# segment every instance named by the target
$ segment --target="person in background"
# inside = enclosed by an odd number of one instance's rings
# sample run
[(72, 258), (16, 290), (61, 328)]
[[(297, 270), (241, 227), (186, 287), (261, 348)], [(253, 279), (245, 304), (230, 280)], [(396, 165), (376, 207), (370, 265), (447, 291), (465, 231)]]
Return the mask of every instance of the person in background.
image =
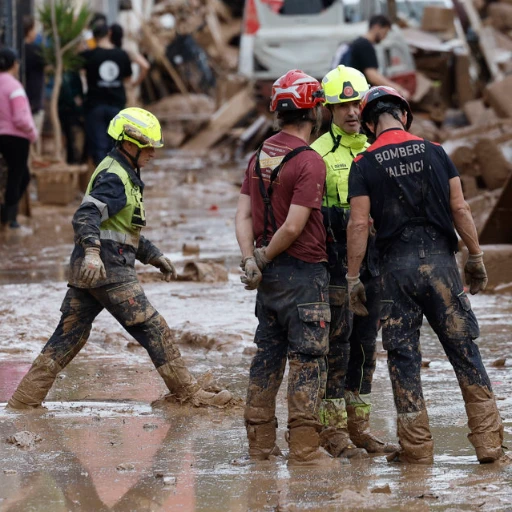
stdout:
[(387, 16), (379, 14), (371, 17), (369, 21), (369, 27), (367, 33), (363, 36), (357, 38), (349, 45), (342, 51), (338, 61), (335, 65), (340, 64), (354, 68), (362, 72), (370, 85), (375, 86), (383, 85), (395, 88), (404, 98), (409, 99), (410, 94), (406, 89), (391, 80), (382, 74), (379, 70), (377, 55), (374, 45), (378, 44), (386, 38), (392, 26), (390, 19)]
[(114, 46), (109, 39), (109, 26), (99, 21), (93, 28), (93, 34), (96, 41), (96, 48), (79, 53), (83, 60), (82, 66), (85, 71), (87, 83), (87, 92), (84, 103), (86, 142), (89, 155), (96, 167), (109, 152), (112, 142), (107, 132), (109, 122), (126, 104), (126, 96), (125, 83), (131, 78), (132, 74), (130, 59), (127, 53), (123, 50)]
[(84, 163), (86, 159), (85, 139), (83, 109), (83, 101), (84, 97), (81, 79), (79, 73), (75, 71), (67, 71), (63, 73), (61, 89), (58, 102), (58, 113), (62, 131), (65, 137), (66, 145), (66, 162), (69, 164), (77, 164)]
[(42, 152), (42, 131), (44, 120), (45, 58), (44, 58), (41, 45), (35, 42), (37, 35), (35, 21), (32, 16), (23, 16), (24, 42), (24, 63), (22, 77), (35, 125), (39, 136), (34, 145), (35, 152), (35, 157), (40, 157)]
[(0, 152), (3, 156), (8, 168), (8, 172), (4, 202), (0, 210), (0, 221), (2, 228), (8, 227), (14, 229), (21, 227), (17, 221), (18, 205), (28, 185), (30, 178), (28, 163), (30, 144), (36, 141), (38, 135), (31, 112), (30, 105), (25, 90), (18, 79), (19, 71), (19, 61), (17, 53), (11, 48), (5, 47), (0, 49)]
[(119, 23), (115, 23), (110, 26), (110, 40), (114, 47), (125, 50), (129, 56), (132, 64), (132, 71), (135, 78), (131, 83), (131, 87), (127, 91), (127, 104), (132, 106), (136, 104), (140, 95), (139, 86), (147, 75), (150, 68), (150, 64), (138, 50), (138, 45), (133, 41), (125, 41), (132, 44), (127, 45), (123, 44), (124, 29)]

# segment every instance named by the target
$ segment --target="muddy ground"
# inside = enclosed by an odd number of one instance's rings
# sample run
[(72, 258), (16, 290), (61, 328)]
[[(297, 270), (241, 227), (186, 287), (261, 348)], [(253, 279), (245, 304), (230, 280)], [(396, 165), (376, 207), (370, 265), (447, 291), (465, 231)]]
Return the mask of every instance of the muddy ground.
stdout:
[[(165, 388), (143, 349), (134, 344), (107, 313), (99, 315), (86, 348), (62, 373), (48, 396), (47, 412), (28, 414), (7, 413), (2, 407), (57, 324), (61, 300), (65, 293), (65, 269), (72, 245), (70, 218), (80, 198), (69, 207), (33, 206), (34, 219), (19, 232), (0, 235), (0, 511), (197, 511), (296, 510), (329, 511), (344, 510), (435, 511), (481, 510), (512, 511), (512, 466), (479, 465), (469, 442), (463, 404), (454, 374), (428, 324), (422, 331), (423, 358), (431, 363), (423, 369), (422, 377), (435, 443), (435, 463), (431, 468), (388, 464), (383, 456), (349, 463), (341, 461), (335, 470), (288, 470), (285, 461), (251, 464), (241, 462), (247, 448), (242, 410), (199, 410), (171, 404), (153, 408), (150, 403), (164, 394)], [(150, 227), (144, 233), (182, 268), (188, 260), (220, 261), (229, 272), (227, 281), (216, 283), (179, 282), (162, 283), (153, 268), (139, 267), (147, 294), (175, 331), (182, 352), (196, 376), (213, 371), (219, 383), (243, 398), (253, 344), (255, 292), (246, 292), (239, 282), (238, 251), (232, 223), (242, 168), (219, 160), (207, 160), (176, 153), (144, 172), (146, 209)], [(505, 424), (505, 445), (512, 445), (512, 297), (508, 295), (487, 295), (471, 298), (481, 324), (482, 336), (479, 342)], [(379, 436), (394, 441), (395, 415), (384, 353), (379, 342), (379, 356), (374, 382), (372, 428)], [(279, 446), (285, 450), (286, 402), (282, 392), (278, 400)], [(182, 255), (182, 244), (200, 245), (200, 254)], [(32, 432), (23, 436), (11, 437), (23, 431)]]

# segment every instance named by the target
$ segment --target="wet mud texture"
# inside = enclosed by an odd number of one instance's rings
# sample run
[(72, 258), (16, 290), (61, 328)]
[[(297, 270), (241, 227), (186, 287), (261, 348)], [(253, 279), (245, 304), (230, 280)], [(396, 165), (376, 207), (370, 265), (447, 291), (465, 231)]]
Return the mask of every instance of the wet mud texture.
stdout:
[[(34, 207), (34, 238), (0, 240), (0, 402), (0, 511), (9, 511), (241, 511), (307, 510), (312, 511), (364, 510), (373, 511), (506, 511), (512, 509), (512, 466), (479, 465), (469, 440), (464, 404), (454, 372), (435, 335), (425, 321), (421, 329), (421, 354), (431, 364), (420, 371), (434, 445), (434, 466), (411, 466), (388, 463), (383, 455), (341, 464), (334, 469), (288, 469), (284, 459), (247, 464), (232, 463), (247, 454), (248, 448), (243, 409), (203, 410), (179, 404), (153, 408), (148, 405), (168, 391), (144, 350), (106, 313), (99, 314), (85, 348), (60, 374), (48, 395), (47, 410), (27, 415), (7, 412), (2, 408), (57, 325), (60, 317), (59, 307), (66, 292), (63, 270), (71, 250), (70, 220), (74, 207), (50, 208)], [(149, 282), (143, 286), (150, 301), (166, 320), (194, 377), (211, 371), (220, 385), (245, 398), (255, 330), (254, 293), (247, 293), (239, 282), (238, 267), (239, 256), (232, 224), (238, 189), (230, 184), (244, 175), (196, 158), (176, 155), (174, 160), (147, 174), (145, 202), (148, 218), (159, 223), (144, 233), (183, 268), (182, 244), (186, 242), (201, 243), (201, 258), (224, 261), (229, 272), (229, 281), (217, 284), (190, 282)], [(512, 365), (508, 355), (512, 353), (512, 299), (507, 295), (470, 297), (482, 334), (477, 341), (504, 422), (504, 445), (512, 446)], [(396, 416), (385, 357), (379, 340), (372, 393), (371, 430), (378, 438), (395, 442)], [(276, 400), (277, 444), (286, 454), (284, 434), (288, 416), (285, 379)], [(6, 442), (7, 438), (25, 430), (42, 438), (30, 451)], [(198, 175), (196, 184), (181, 184), (185, 167)], [(208, 168), (217, 176), (213, 181), (201, 171)], [(505, 364), (494, 368), (490, 362), (505, 358)]]

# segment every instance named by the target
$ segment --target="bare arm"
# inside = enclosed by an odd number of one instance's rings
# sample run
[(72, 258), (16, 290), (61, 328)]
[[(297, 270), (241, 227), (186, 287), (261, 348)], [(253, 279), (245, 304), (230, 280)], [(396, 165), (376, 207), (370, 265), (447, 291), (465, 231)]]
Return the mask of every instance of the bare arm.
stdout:
[(265, 252), (266, 256), (271, 260), (283, 252), (286, 251), (301, 234), (309, 218), (312, 209), (307, 207), (291, 204), (286, 220), (273, 236)]
[(347, 275), (351, 277), (357, 276), (366, 252), (369, 229), (370, 199), (368, 196), (357, 196), (350, 199), (350, 217), (347, 228), (347, 240), (348, 268)]
[(478, 238), (477, 230), (468, 204), (464, 198), (460, 178), (456, 177), (449, 180), (450, 192), (450, 206), (455, 227), (458, 233), (467, 247), (470, 254), (476, 255), (481, 253)]
[(146, 76), (150, 68), (150, 64), (144, 56), (138, 52), (130, 51), (128, 53), (131, 61), (139, 66), (139, 73), (137, 79), (133, 81), (131, 85), (135, 87), (141, 84)]
[(363, 71), (369, 83), (373, 86), (377, 86), (382, 85), (392, 87), (395, 89), (407, 100), (410, 98), (409, 92), (404, 88), (398, 84), (384, 76), (383, 74), (379, 72), (377, 68), (367, 68)]
[(242, 254), (242, 259), (243, 259), (253, 256), (254, 246), (254, 236), (252, 223), (251, 202), (250, 196), (245, 194), (240, 194), (235, 219), (235, 227), (237, 240)]

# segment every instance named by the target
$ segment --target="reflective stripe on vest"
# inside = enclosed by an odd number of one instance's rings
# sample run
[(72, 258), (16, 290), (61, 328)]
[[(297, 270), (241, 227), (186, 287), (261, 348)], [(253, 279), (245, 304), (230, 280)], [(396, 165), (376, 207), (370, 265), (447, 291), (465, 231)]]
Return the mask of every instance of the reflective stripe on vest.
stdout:
[(139, 242), (139, 237), (134, 237), (128, 234), (125, 234), (111, 230), (105, 230), (101, 229), (100, 232), (100, 239), (111, 240), (123, 244), (132, 246), (137, 250)]

